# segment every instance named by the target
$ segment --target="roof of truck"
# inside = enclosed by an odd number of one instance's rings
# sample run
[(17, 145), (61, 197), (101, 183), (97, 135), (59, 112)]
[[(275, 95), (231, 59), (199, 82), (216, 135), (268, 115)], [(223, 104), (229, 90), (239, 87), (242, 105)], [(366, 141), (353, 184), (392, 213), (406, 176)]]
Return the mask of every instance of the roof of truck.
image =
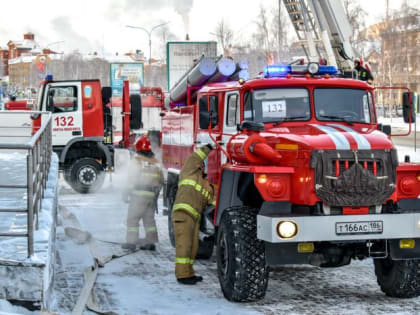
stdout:
[(256, 88), (266, 88), (284, 86), (303, 87), (312, 85), (326, 87), (340, 87), (364, 89), (372, 89), (372, 86), (363, 81), (346, 78), (330, 77), (313, 77), (307, 78), (303, 76), (289, 76), (291, 77), (269, 78), (258, 78), (247, 81), (242, 85), (237, 81), (233, 81), (205, 84), (200, 90), (200, 92), (216, 92), (220, 91), (245, 89)]

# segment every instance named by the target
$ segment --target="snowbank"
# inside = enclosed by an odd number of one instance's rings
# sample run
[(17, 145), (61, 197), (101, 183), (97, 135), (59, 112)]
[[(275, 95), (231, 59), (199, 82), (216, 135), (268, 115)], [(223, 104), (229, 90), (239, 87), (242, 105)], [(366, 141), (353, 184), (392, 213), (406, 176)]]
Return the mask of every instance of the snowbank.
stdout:
[[(55, 259), (55, 237), (57, 202), (58, 170), (58, 155), (53, 154), (46, 188), (39, 216), (39, 228), (34, 233), (34, 256), (27, 258), (27, 238), (0, 238), (0, 298), (30, 301), (41, 301), (43, 307), (47, 308), (53, 279)], [(26, 171), (25, 154), (19, 153), (10, 153), (11, 157), (2, 153), (0, 157), (0, 171), (2, 175), (6, 173), (12, 181), (8, 183), (26, 184)], [(0, 227), (2, 231), (26, 231), (26, 213), (5, 213), (0, 218), (1, 222)], [(0, 207), (11, 204), (18, 207), (26, 204), (26, 192), (22, 190), (18, 192), (9, 190), (8, 192), (0, 191)]]

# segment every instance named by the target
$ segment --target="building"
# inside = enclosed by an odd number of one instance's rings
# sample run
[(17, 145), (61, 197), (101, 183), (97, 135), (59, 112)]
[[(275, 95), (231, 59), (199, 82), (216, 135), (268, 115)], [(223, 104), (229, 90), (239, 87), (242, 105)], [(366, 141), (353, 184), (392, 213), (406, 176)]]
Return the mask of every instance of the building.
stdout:
[(0, 48), (0, 65), (3, 69), (0, 68), (0, 71), (3, 70), (3, 76), (9, 76), (9, 84), (12, 88), (21, 89), (29, 87), (34, 87), (39, 80), (45, 76), (45, 71), (48, 64), (51, 60), (57, 58), (57, 53), (47, 48), (42, 49), (40, 45), (35, 40), (35, 35), (32, 33), (25, 33), (22, 41), (10, 40), (7, 44), (7, 48)]
[(405, 86), (416, 92), (420, 92), (420, 69), (418, 66), (420, 63), (420, 10), (412, 9), (406, 12), (399, 12), (400, 14), (386, 21), (371, 26), (362, 33), (365, 40), (369, 42), (371, 46), (366, 58), (371, 66), (376, 81), (378, 85), (382, 85)]

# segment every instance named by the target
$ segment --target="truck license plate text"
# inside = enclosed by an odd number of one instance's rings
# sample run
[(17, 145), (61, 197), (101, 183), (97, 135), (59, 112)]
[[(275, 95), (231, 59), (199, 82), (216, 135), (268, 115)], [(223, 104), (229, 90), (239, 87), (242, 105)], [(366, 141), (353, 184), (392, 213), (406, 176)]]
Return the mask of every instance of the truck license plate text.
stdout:
[(381, 234), (383, 231), (383, 221), (364, 221), (360, 222), (337, 222), (335, 226), (335, 231), (337, 235), (345, 235), (368, 234)]

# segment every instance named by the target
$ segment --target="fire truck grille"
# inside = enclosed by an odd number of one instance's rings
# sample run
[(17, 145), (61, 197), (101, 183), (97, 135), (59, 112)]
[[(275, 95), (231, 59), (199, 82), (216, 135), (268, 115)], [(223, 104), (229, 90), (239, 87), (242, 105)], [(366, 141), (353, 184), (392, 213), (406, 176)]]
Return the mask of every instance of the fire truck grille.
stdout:
[[(363, 168), (367, 170), (374, 175), (381, 176), (382, 176), (384, 171), (382, 162), (381, 160), (378, 160), (374, 161), (358, 161), (358, 163), (360, 163)], [(338, 176), (348, 169), (352, 167), (356, 161), (352, 160), (332, 160), (333, 165), (332, 166), (333, 174), (329, 174), (332, 176)]]
[(394, 191), (396, 180), (396, 168), (398, 164), (398, 160), (395, 150), (390, 150), (386, 151), (382, 150), (350, 151), (320, 151), (313, 151), (311, 159), (311, 167), (315, 169), (315, 191), (319, 199), (324, 203), (330, 206), (351, 207), (380, 205), (384, 203)]

